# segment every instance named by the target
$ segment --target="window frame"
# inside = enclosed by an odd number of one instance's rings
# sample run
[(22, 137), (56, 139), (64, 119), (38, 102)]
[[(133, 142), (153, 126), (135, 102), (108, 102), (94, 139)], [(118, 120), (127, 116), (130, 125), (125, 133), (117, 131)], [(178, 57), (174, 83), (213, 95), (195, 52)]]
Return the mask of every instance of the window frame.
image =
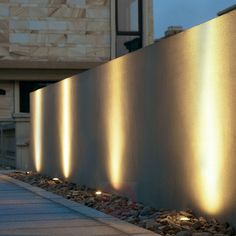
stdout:
[[(143, 2), (142, 0), (138, 0), (138, 31), (119, 31), (118, 20), (118, 1), (120, 0), (116, 0), (115, 3), (115, 16), (116, 32), (116, 36), (139, 36), (139, 39), (140, 37), (142, 48), (143, 46)], [(117, 42), (115, 47), (116, 51), (116, 56), (117, 54)]]

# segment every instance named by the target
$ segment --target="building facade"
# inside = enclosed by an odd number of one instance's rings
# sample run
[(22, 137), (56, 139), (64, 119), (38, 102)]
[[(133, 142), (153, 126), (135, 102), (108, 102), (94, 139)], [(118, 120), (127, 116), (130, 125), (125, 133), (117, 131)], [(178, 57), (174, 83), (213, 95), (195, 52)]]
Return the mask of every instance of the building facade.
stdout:
[(152, 0), (37, 0), (1, 0), (0, 5), (0, 159), (3, 164), (27, 169), (26, 165), (28, 156), (29, 138), (29, 123), (30, 119), (29, 102), (29, 93), (36, 89), (97, 66), (112, 59), (153, 43), (153, 11)]

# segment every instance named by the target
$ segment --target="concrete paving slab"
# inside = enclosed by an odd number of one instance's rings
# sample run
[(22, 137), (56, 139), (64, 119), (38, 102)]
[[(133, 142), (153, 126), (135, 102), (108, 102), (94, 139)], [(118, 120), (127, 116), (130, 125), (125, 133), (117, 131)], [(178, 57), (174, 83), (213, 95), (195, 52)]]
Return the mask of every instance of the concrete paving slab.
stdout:
[(18, 221), (12, 222), (0, 222), (0, 228), (1, 230), (14, 229), (25, 229), (25, 228), (29, 229), (33, 229), (39, 227), (40, 224), (40, 228), (54, 228), (59, 226), (62, 227), (82, 227), (80, 226), (86, 227), (103, 225), (103, 224), (97, 221), (90, 219), (57, 219), (59, 220), (54, 219), (54, 220), (41, 220), (36, 221), (24, 222), (24, 224), (21, 224), (23, 223)]
[[(46, 213), (50, 214), (61, 213), (59, 214), (71, 213), (71, 210), (64, 207), (57, 207), (59, 206), (51, 207), (46, 207), (46, 208), (41, 205), (42, 204), (37, 204), (30, 208), (26, 207), (27, 205), (24, 206), (24, 210), (23, 213), (24, 215), (33, 214), (46, 214)], [(20, 207), (13, 209), (1, 209), (0, 214), (0, 218), (1, 216), (2, 215), (10, 215), (8, 214), (20, 215), (22, 214), (19, 208)], [(36, 207), (37, 206), (39, 207)], [(22, 210), (22, 207), (21, 208)]]
[(26, 229), (20, 229), (6, 230), (2, 230), (1, 234), (0, 235), (7, 235), (16, 236), (14, 235), (21, 236), (33, 236), (31, 235), (38, 236), (76, 236), (74, 235), (81, 236), (106, 236), (117, 235), (120, 233), (114, 229), (110, 227), (105, 226), (100, 226), (80, 227), (70, 227), (66, 228), (64, 227), (50, 228), (46, 228)]
[(52, 220), (73, 219), (77, 219), (84, 218), (84, 216), (79, 216), (78, 214), (70, 213), (66, 213), (58, 214), (60, 213), (48, 214), (29, 214), (25, 215), (23, 209), (22, 210), (22, 214), (15, 214), (1, 215), (0, 218), (0, 222), (17, 222), (15, 221), (24, 222), (40, 221), (45, 220)]
[(119, 236), (131, 235), (144, 236), (157, 235), (152, 232), (127, 223), (108, 215), (62, 197), (30, 185), (11, 178), (5, 175), (2, 175), (0, 170), (0, 236), (17, 236), (54, 236), (73, 236), (77, 235), (82, 236), (97, 236), (101, 235), (106, 236), (110, 235)]
[(21, 204), (19, 205), (30, 204), (42, 204), (50, 202), (46, 199), (40, 198), (35, 198), (33, 199), (19, 199), (21, 200), (17, 199), (1, 199), (0, 201), (0, 205), (17, 205)]

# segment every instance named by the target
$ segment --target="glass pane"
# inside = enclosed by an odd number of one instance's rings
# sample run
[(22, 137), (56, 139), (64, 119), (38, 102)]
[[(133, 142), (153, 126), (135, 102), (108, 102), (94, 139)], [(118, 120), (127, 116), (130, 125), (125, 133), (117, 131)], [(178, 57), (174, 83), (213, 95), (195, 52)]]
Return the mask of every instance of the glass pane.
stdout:
[(138, 0), (117, 0), (118, 7), (117, 12), (118, 22), (118, 31), (123, 31), (128, 32), (132, 31), (133, 32), (138, 32), (139, 30), (139, 17), (138, 4)]
[(30, 92), (35, 91), (35, 90), (46, 86), (54, 82), (42, 81), (43, 82), (35, 81), (30, 82), (28, 81), (21, 81), (20, 84), (20, 112), (23, 112), (28, 113), (30, 109), (30, 98), (29, 96)]
[(136, 50), (142, 47), (142, 42), (140, 37), (134, 36), (117, 36), (116, 47), (117, 53), (116, 51), (117, 56), (120, 56)]

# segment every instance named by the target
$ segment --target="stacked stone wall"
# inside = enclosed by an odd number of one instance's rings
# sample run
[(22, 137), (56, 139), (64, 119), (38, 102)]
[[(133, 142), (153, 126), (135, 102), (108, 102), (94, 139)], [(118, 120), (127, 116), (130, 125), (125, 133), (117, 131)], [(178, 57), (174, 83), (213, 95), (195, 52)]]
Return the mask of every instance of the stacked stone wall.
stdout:
[(0, 60), (50, 61), (69, 61), (102, 62), (110, 59), (110, 0), (0, 0)]

